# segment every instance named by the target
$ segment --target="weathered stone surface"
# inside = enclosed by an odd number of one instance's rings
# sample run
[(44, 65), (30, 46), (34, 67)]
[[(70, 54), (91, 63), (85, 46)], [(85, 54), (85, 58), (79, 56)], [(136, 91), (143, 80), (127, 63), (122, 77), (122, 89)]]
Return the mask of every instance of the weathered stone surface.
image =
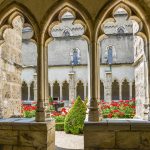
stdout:
[(86, 147), (93, 148), (91, 147), (98, 148), (114, 148), (115, 144), (115, 132), (85, 132), (84, 135), (85, 137), (84, 142)]
[(7, 130), (0, 130), (0, 144), (9, 145), (16, 145), (17, 143), (18, 132), (17, 131)]
[(0, 46), (0, 51), (1, 49), (0, 55), (0, 59), (1, 77), (0, 82), (1, 80), (1, 88), (0, 88), (2, 92), (0, 94), (0, 117), (3, 117), (8, 118), (15, 115), (16, 116), (21, 115), (21, 70), (19, 66), (21, 65), (21, 53), (22, 37), (23, 19), (22, 17), (18, 15), (19, 16), (15, 16), (12, 21), (12, 28), (6, 28), (3, 33), (3, 42)]
[(150, 123), (146, 122), (144, 123), (132, 123), (131, 126), (131, 130), (133, 131), (137, 130), (135, 131), (150, 131)]
[(138, 132), (117, 132), (116, 135), (116, 143), (118, 147), (123, 149), (124, 148), (140, 148), (140, 133)]
[(48, 150), (55, 146), (55, 121), (53, 120), (47, 120), (47, 122), (37, 122), (37, 123), (31, 119), (24, 119), (13, 118), (9, 119), (1, 119), (0, 122), (0, 150), (2, 149), (3, 150)]
[(39, 147), (43, 147), (43, 145), (46, 146), (47, 140), (47, 132), (37, 131), (20, 131), (19, 136), (19, 144), (25, 146), (30, 146)]
[(55, 143), (55, 127), (52, 128), (52, 129), (48, 131), (47, 138), (47, 143), (50, 144)]
[(142, 133), (141, 134), (141, 149), (144, 150), (149, 150), (150, 148), (150, 132), (144, 132)]
[(6, 145), (2, 145), (4, 146), (0, 147), (0, 150), (2, 149), (3, 150), (13, 150), (13, 146)]
[(15, 146), (14, 145), (13, 150), (38, 150), (35, 148), (31, 147), (19, 146)]

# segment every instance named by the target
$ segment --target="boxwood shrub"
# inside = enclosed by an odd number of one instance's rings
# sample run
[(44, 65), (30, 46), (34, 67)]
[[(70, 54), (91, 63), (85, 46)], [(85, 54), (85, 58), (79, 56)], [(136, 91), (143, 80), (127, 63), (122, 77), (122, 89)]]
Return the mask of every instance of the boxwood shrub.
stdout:
[(86, 115), (86, 104), (82, 101), (80, 97), (78, 96), (74, 104), (67, 115), (65, 119), (64, 126), (64, 131), (67, 133), (78, 134), (83, 133), (84, 122)]

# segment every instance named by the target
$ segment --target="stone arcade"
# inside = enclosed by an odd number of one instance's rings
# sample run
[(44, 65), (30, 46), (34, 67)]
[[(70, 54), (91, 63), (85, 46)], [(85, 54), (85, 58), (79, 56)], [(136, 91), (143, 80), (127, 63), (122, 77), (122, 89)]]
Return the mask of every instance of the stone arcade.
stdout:
[[(1, 38), (0, 47), (0, 83), (0, 115), (5, 118), (0, 120), (0, 149), (5, 150), (50, 150), (55, 149), (54, 146), (55, 137), (54, 132), (54, 121), (45, 119), (45, 106), (49, 95), (68, 100), (74, 98), (78, 95), (82, 95), (82, 98), (87, 97), (87, 90), (89, 101), (88, 118), (85, 122), (84, 135), (84, 144), (85, 150), (108, 149), (129, 149), (150, 150), (150, 122), (148, 121), (149, 111), (149, 78), (150, 74), (149, 70), (150, 32), (149, 16), (150, 4), (150, 0), (111, 0), (113, 1), (103, 0), (100, 1), (94, 0), (36, 0), (29, 1), (25, 0), (0, 0), (0, 34)], [(137, 99), (136, 114), (137, 120), (99, 120), (102, 118), (97, 105), (97, 99), (103, 99), (107, 101), (122, 99), (130, 99), (134, 97)], [(22, 92), (22, 96), (27, 97), (22, 100), (28, 100), (33, 99), (37, 100), (37, 110), (35, 120), (31, 119), (17, 119), (8, 117), (19, 115), (21, 102), (21, 79), (24, 86), (22, 86), (26, 93)]]

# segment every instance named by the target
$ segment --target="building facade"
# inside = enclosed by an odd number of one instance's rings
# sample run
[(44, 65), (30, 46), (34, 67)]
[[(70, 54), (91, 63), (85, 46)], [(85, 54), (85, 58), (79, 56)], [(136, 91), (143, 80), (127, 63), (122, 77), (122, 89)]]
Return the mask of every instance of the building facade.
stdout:
[[(78, 95), (84, 100), (88, 95), (88, 52), (89, 50), (88, 41), (82, 36), (86, 29), (82, 23), (83, 22), (74, 24), (73, 23), (77, 17), (69, 11), (60, 15), (57, 21), (50, 26), (51, 30), (50, 34), (52, 35), (53, 39), (49, 40), (47, 45), (48, 53), (48, 68), (49, 92), (49, 96), (58, 98), (61, 100), (71, 101), (75, 99)], [(99, 91), (100, 95), (99, 99), (103, 99), (108, 102), (111, 102), (111, 100), (121, 100), (119, 99), (127, 100), (135, 98), (135, 66), (133, 65), (134, 61), (134, 22), (128, 20), (128, 14), (126, 10), (122, 8), (118, 8), (113, 15), (113, 22), (108, 21), (112, 19), (107, 19), (103, 24), (102, 31), (103, 29), (104, 33), (99, 39), (99, 49), (101, 52), (99, 55), (100, 79), (100, 87), (101, 87)], [(23, 52), (23, 60), (24, 68), (22, 72), (22, 82), (23, 80), (22, 89), (22, 100), (36, 100), (36, 94), (37, 90), (36, 85), (36, 65), (37, 51), (36, 44), (30, 40), (29, 34), (31, 34), (32, 30), (27, 30), (23, 29), (24, 37), (22, 50)]]

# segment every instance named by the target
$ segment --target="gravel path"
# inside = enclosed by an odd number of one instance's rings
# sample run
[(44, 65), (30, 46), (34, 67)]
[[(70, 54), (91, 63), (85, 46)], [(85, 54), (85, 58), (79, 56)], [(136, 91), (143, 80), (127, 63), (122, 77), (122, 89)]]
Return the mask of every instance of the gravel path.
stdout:
[(55, 134), (55, 140), (56, 150), (83, 150), (84, 148), (84, 142), (83, 135), (78, 135), (66, 134), (65, 132), (61, 131), (56, 131)]

